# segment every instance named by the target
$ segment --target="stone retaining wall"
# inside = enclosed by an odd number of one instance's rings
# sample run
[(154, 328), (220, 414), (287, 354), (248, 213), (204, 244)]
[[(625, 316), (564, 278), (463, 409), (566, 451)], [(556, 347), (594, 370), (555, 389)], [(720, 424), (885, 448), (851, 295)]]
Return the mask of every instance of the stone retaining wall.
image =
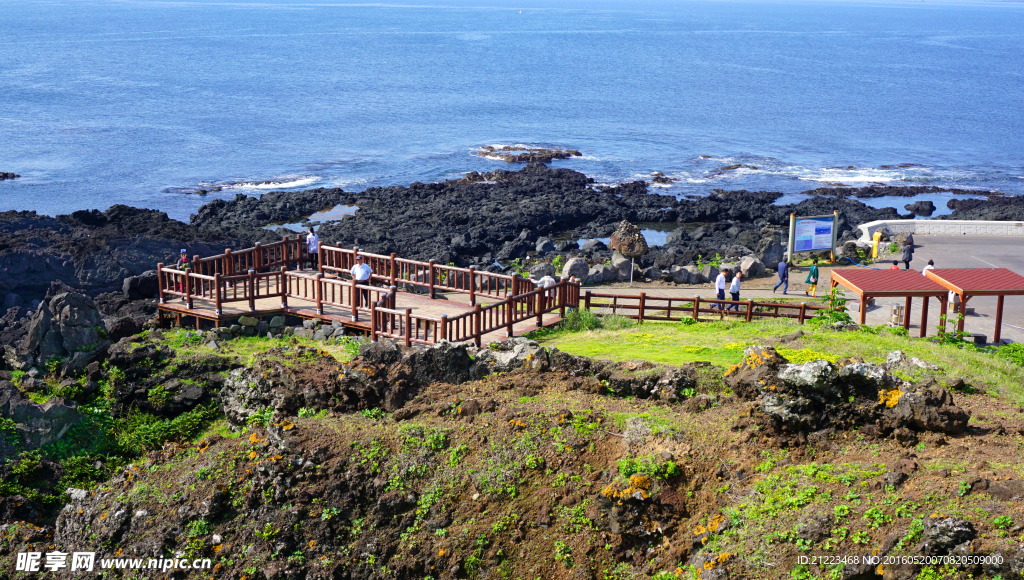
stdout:
[(1024, 236), (1024, 222), (1002, 221), (946, 220), (909, 220), (879, 220), (861, 224), (857, 226), (861, 233), (860, 241), (870, 242), (874, 232), (880, 228), (885, 227), (893, 234), (900, 233), (912, 233), (918, 235), (967, 235), (990, 236)]

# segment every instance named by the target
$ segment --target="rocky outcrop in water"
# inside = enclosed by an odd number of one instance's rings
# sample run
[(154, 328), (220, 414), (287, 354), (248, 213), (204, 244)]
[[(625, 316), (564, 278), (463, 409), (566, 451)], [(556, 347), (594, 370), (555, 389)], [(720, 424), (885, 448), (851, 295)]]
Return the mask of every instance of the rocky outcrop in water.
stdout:
[(986, 199), (952, 199), (947, 202), (947, 207), (954, 211), (948, 216), (940, 216), (936, 219), (969, 220), (1018, 221), (1024, 221), (1024, 196), (1009, 196), (1003, 197), (991, 196)]
[(0, 180), (15, 179), (20, 177), (20, 175), (18, 174), (13, 173), (9, 172), (0, 172)]

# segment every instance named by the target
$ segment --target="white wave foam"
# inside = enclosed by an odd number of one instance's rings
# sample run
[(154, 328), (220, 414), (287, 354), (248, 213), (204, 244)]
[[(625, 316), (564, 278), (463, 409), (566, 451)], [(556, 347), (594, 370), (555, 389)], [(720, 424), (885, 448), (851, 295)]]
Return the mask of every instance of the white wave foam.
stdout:
[(223, 185), (221, 189), (251, 189), (260, 190), (285, 189), (305, 187), (321, 181), (321, 178), (316, 176), (297, 176), (283, 178), (279, 180), (253, 181), (239, 182)]

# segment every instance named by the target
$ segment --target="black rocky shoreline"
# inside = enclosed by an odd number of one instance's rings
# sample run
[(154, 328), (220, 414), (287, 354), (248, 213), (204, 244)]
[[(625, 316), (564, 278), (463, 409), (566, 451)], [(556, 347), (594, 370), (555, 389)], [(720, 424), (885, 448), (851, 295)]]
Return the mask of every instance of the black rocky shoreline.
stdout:
[[(847, 241), (857, 237), (856, 225), (867, 221), (907, 217), (893, 208), (873, 209), (855, 198), (894, 194), (892, 187), (809, 191), (814, 194), (797, 204), (775, 205), (781, 192), (716, 191), (702, 198), (669, 196), (650, 191), (644, 180), (604, 187), (580, 172), (532, 163), (517, 171), (500, 170), (437, 183), (372, 188), (359, 192), (320, 188), (297, 192), (269, 192), (258, 198), (238, 194), (233, 200), (215, 200), (201, 207), (188, 224), (169, 219), (165, 212), (116, 205), (105, 211), (80, 211), (54, 217), (23, 211), (0, 212), (0, 296), (4, 309), (34, 305), (56, 281), (92, 295), (122, 291), (125, 280), (153, 269), (157, 262), (171, 263), (183, 246), (190, 254), (207, 255), (280, 239), (285, 232), (265, 229), (271, 223), (307, 223), (309, 215), (339, 205), (359, 206), (356, 214), (337, 221), (323, 223), (319, 231), (322, 242), (346, 247), (357, 246), (365, 251), (495, 270), (508, 269), (513, 261), (583, 258), (589, 266), (606, 264), (614, 255), (598, 241), (580, 247), (579, 240), (608, 237), (622, 220), (671, 231), (666, 242), (638, 260), (639, 268), (658, 268), (668, 279), (668, 272), (720, 254), (726, 261), (754, 257), (769, 266), (779, 259), (790, 214), (819, 215), (840, 211), (840, 239)], [(1024, 220), (1024, 197), (991, 195), (986, 199), (950, 200), (951, 219)], [(914, 187), (913, 195), (929, 188)]]

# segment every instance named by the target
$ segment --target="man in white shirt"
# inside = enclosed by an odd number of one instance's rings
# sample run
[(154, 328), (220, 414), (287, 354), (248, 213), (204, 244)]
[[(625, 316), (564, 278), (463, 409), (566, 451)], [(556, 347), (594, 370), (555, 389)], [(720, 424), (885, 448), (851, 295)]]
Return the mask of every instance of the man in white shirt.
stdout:
[[(726, 278), (725, 271), (720, 271), (716, 279), (715, 285), (717, 293), (717, 300), (725, 300)], [(718, 304), (717, 306), (719, 310), (723, 309), (723, 304)]]
[(312, 226), (310, 227), (306, 238), (307, 249), (310, 265), (312, 269), (318, 269), (318, 257), (319, 239)]
[(923, 268), (922, 273), (922, 275), (926, 275), (926, 272), (931, 269), (935, 269), (934, 262), (933, 260), (929, 260), (927, 265)]
[[(371, 279), (373, 272), (371, 267), (363, 261), (363, 255), (357, 255), (355, 265), (349, 270), (358, 285), (370, 285)], [(365, 289), (360, 289), (358, 295), (358, 301), (357, 306), (369, 305), (369, 290)]]

